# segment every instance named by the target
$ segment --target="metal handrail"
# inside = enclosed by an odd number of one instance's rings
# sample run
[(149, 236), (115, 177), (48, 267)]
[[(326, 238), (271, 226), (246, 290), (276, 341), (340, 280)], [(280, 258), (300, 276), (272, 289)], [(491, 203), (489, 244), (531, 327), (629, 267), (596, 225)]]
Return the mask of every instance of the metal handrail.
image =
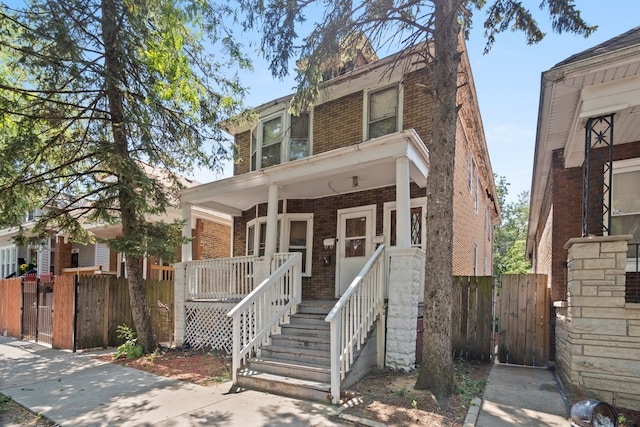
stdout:
[(376, 321), (382, 317), (384, 300), (383, 290), (385, 258), (385, 245), (381, 244), (359, 273), (339, 300), (326, 317), (325, 322), (330, 322), (331, 352), (331, 394), (333, 403), (338, 403), (340, 396), (340, 384), (353, 363), (355, 351), (359, 351)]
[(266, 343), (270, 333), (276, 333), (282, 323), (286, 323), (290, 315), (295, 313), (297, 306), (301, 301), (302, 286), (301, 271), (301, 261), (302, 257), (300, 253), (292, 253), (289, 259), (278, 268), (231, 310), (226, 315), (232, 319), (233, 337), (232, 375), (234, 385), (237, 379), (237, 372), (241, 366), (243, 360), (259, 350), (261, 344)]

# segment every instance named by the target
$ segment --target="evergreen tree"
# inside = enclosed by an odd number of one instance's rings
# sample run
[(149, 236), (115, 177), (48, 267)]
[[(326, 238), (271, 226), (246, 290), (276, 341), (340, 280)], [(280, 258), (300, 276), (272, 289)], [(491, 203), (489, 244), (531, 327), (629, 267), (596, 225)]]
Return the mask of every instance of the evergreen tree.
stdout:
[[(499, 33), (508, 30), (523, 31), (528, 44), (539, 42), (544, 35), (530, 11), (519, 1), (493, 0), (488, 3), (484, 0), (373, 0), (357, 3), (350, 0), (339, 0), (328, 2), (264, 0), (241, 0), (248, 14), (247, 27), (263, 25), (263, 47), (274, 76), (285, 76), (290, 58), (305, 58), (304, 68), (298, 75), (298, 89), (292, 105), (293, 110), (299, 110), (314, 100), (323, 77), (323, 66), (326, 60), (349, 50), (349, 41), (356, 44), (365, 34), (375, 47), (394, 45), (399, 47), (420, 46), (418, 53), (425, 65), (422, 85), (431, 97), (431, 138), (427, 143), (430, 153), (430, 172), (426, 190), (428, 207), (426, 226), (427, 238), (423, 362), (416, 384), (417, 389), (429, 389), (438, 397), (450, 395), (454, 389), (451, 343), (453, 208), (453, 178), (457, 112), (456, 97), (459, 58), (458, 37), (461, 29), (469, 30), (473, 17), (470, 9), (487, 11), (484, 23), (488, 50)], [(583, 21), (572, 0), (544, 0), (536, 5), (547, 10), (554, 31), (561, 33), (568, 31), (588, 35), (595, 29)], [(322, 8), (311, 32), (298, 47), (297, 33), (308, 12), (318, 16), (318, 7)]]
[(178, 204), (178, 193), (184, 183), (178, 174), (189, 173), (196, 167), (221, 168), (221, 160), (228, 157), (228, 147), (219, 129), (219, 122), (237, 113), (243, 92), (231, 70), (248, 65), (225, 25), (225, 19), (234, 17), (226, 2), (205, 2), (197, 0), (34, 0), (22, 3), (0, 4), (0, 53), (2, 72), (0, 79), (0, 171), (0, 227), (19, 226), (26, 210), (38, 207), (47, 209), (32, 232), (43, 238), (58, 229), (76, 241), (91, 242), (96, 238), (85, 231), (83, 224), (121, 224), (122, 235), (107, 242), (111, 250), (125, 254), (133, 317), (139, 341), (146, 351), (153, 351), (158, 344), (152, 328), (143, 285), (142, 259), (146, 256), (156, 256), (171, 261), (181, 243), (181, 222), (169, 223), (153, 220), (162, 217), (168, 207)]

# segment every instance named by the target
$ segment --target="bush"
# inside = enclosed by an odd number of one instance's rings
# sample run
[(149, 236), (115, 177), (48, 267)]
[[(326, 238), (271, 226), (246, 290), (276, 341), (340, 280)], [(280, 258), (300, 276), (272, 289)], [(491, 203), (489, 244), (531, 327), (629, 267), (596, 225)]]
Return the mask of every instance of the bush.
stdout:
[(126, 356), (127, 359), (131, 359), (139, 357), (144, 354), (144, 350), (142, 346), (137, 344), (137, 338), (134, 330), (125, 324), (117, 326), (117, 336), (125, 342), (118, 347), (116, 352), (113, 357), (116, 359)]

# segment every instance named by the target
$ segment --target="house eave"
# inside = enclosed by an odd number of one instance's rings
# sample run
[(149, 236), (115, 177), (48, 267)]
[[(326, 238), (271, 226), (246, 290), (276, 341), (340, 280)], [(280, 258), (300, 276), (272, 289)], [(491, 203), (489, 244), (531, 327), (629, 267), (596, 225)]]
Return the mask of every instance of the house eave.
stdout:
[[(183, 190), (181, 194), (181, 203), (187, 203), (235, 216), (239, 216), (244, 211), (257, 204), (267, 202), (268, 188), (272, 185), (278, 185), (280, 197), (284, 199), (312, 199), (382, 187), (395, 184), (395, 167), (397, 158), (406, 157), (410, 164), (410, 180), (425, 188), (429, 165), (429, 155), (426, 146), (414, 130), (410, 129), (316, 155)], [(358, 177), (355, 187), (353, 176)]]

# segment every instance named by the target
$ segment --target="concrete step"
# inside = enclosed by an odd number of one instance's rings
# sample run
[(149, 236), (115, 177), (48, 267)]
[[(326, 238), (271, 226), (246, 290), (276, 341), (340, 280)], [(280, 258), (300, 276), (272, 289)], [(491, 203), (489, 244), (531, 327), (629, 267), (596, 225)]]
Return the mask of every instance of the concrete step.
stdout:
[(270, 345), (268, 346), (263, 346), (261, 356), (276, 360), (285, 361), (298, 362), (320, 366), (330, 367), (330, 351), (317, 350), (302, 348), (293, 348)]
[(298, 313), (309, 314), (323, 314), (326, 318), (326, 316), (331, 310), (333, 308), (337, 301), (329, 300), (331, 301), (304, 301), (298, 305)]
[(264, 357), (251, 359), (249, 366), (251, 370), (264, 373), (306, 380), (324, 382), (330, 382), (330, 368), (328, 367), (302, 363), (300, 362), (294, 363), (290, 361), (277, 360)]
[(328, 339), (330, 335), (330, 331), (329, 326), (325, 327), (318, 327), (317, 325), (301, 324), (286, 324), (281, 326), (281, 334), (286, 336), (311, 337), (325, 337)]
[(237, 381), (237, 386), (244, 387), (290, 397), (307, 400), (320, 401), (325, 402), (330, 401), (330, 385), (329, 383), (292, 378), (287, 376), (276, 375), (267, 373), (254, 371), (250, 369), (244, 369), (238, 372)]
[(304, 348), (317, 350), (330, 351), (330, 341), (328, 336), (319, 337), (315, 337), (300, 335), (287, 335), (279, 334), (271, 337), (271, 344), (277, 346), (295, 348)]
[(322, 328), (329, 328), (330, 324), (324, 320), (326, 316), (321, 314), (316, 314), (296, 313), (290, 317), (290, 324), (296, 324), (313, 325)]

